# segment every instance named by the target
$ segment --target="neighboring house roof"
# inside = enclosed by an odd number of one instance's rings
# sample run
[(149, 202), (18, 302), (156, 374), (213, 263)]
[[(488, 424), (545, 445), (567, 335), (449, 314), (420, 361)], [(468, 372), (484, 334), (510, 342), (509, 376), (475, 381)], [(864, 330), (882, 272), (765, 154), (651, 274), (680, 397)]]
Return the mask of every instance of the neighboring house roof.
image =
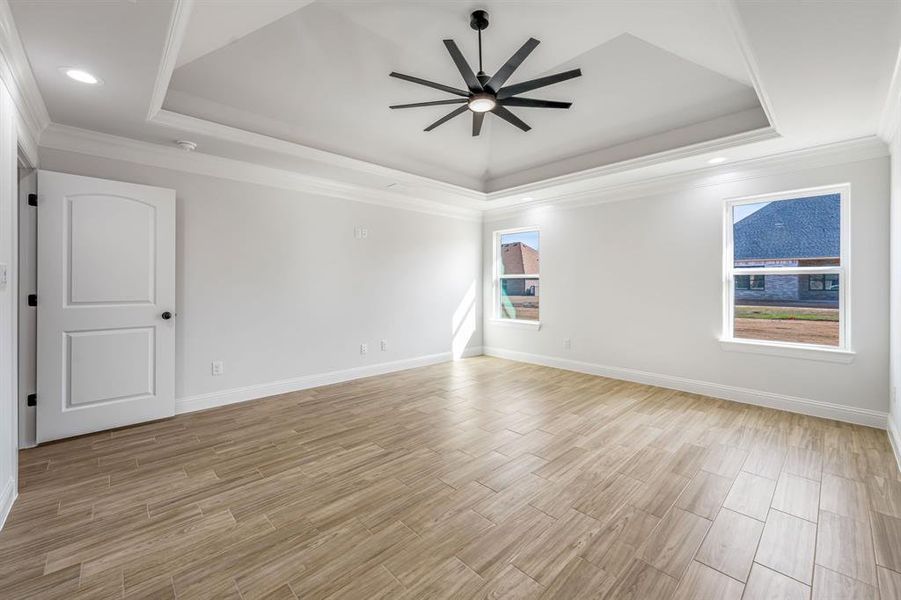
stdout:
[(734, 256), (736, 260), (768, 259), (766, 260), (830, 257), (840, 257), (840, 194), (825, 195), (772, 202), (736, 223), (733, 230)]
[(504, 274), (535, 274), (539, 273), (539, 255), (538, 251), (521, 242), (501, 244), (501, 249), (503, 269)]

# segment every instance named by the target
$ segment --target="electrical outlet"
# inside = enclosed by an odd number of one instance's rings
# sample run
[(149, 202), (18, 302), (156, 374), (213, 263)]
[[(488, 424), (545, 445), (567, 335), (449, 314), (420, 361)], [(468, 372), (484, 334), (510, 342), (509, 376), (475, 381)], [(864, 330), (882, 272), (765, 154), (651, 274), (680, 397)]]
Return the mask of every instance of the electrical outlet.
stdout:
[(355, 226), (354, 231), (354, 235), (355, 239), (366, 239), (368, 236), (368, 228), (361, 226)]
[(380, 350), (383, 351), (387, 351), (388, 349), (388, 344), (387, 340), (381, 340), (380, 343)]
[(571, 348), (571, 338), (567, 338), (563, 340), (563, 346), (565, 350), (570, 350)]
[(224, 365), (223, 361), (213, 361), (211, 364), (211, 374), (214, 376), (222, 375), (224, 372)]
[(360, 346), (360, 354), (365, 356), (368, 352), (368, 345), (365, 343), (361, 343)]

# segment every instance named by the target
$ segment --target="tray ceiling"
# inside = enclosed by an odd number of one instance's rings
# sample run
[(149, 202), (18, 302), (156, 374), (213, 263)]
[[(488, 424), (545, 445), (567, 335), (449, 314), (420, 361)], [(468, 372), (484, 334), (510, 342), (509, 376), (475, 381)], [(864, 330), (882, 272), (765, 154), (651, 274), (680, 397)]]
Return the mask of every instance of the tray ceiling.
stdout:
[[(458, 4), (431, 4), (314, 2), (278, 17), (215, 49), (210, 49), (175, 69), (164, 104), (165, 109), (484, 191), (567, 173), (587, 162), (594, 166), (769, 126), (736, 46), (728, 35), (709, 35), (728, 30), (720, 12), (711, 10), (667, 11), (658, 3), (581, 3), (519, 7), (506, 3), (487, 3), (493, 23), (483, 35), (486, 71), (492, 72), (531, 35), (543, 41), (512, 78), (510, 83), (580, 66), (584, 77), (532, 92), (528, 96), (575, 102), (571, 110), (512, 109), (534, 128), (526, 134), (490, 116), (480, 138), (471, 138), (469, 119), (461, 117), (427, 134), (423, 128), (450, 110), (444, 106), (391, 112), (388, 104), (448, 98), (446, 94), (386, 77), (392, 69), (459, 87), (462, 81), (440, 40), (453, 37), (472, 64), (477, 62), (475, 33), (469, 28), (467, 9)], [(194, 14), (188, 32), (209, 30), (203, 19), (215, 19), (215, 10)]]

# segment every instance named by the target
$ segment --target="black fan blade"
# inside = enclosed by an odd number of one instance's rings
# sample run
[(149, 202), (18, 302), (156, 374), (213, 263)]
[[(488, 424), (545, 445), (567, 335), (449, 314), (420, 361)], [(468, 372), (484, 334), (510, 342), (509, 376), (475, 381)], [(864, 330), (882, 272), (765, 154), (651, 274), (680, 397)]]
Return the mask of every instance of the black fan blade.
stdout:
[(468, 98), (470, 94), (469, 92), (441, 84), (415, 77), (394, 72), (391, 72), (389, 76), (436, 89), (460, 96)]
[(572, 103), (568, 102), (544, 100), (528, 98), (512, 97), (498, 102), (505, 106), (531, 107), (540, 108), (548, 108), (567, 109), (571, 107)]
[(450, 113), (441, 118), (423, 130), (427, 132), (430, 131), (449, 120), (459, 115), (468, 110), (468, 106), (464, 105), (456, 109)]
[(473, 112), (472, 127), (472, 136), (479, 136), (481, 130), (485, 115), (485, 113)]
[(395, 105), (388, 106), (392, 109), (398, 109), (430, 106), (443, 105), (467, 103), (468, 99), (460, 98), (462, 99), (454, 99), (435, 101), (422, 102), (405, 104)]
[(498, 91), (512, 74), (540, 42), (537, 39), (531, 38), (486, 82), (484, 87), (492, 91)]
[(524, 131), (528, 131), (532, 128), (507, 109), (500, 105), (496, 105), (492, 112), (498, 116)]
[(471, 68), (465, 59), (458, 47), (453, 40), (447, 39), (444, 43), (453, 60), (464, 80), (469, 90), (474, 93), (482, 92), (482, 87)]
[(572, 70), (520, 83), (505, 87), (499, 90), (497, 94), (497, 99), (502, 100), (524, 92), (547, 86), (570, 79), (581, 76), (581, 69)]

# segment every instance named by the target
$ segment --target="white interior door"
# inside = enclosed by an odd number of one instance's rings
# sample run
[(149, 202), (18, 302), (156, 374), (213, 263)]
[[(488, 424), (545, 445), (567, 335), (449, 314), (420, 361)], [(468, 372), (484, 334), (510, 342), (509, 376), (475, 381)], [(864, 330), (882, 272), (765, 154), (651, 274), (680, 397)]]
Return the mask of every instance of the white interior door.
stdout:
[(45, 171), (38, 171), (37, 442), (42, 442), (174, 415), (175, 273), (175, 194), (173, 190)]

